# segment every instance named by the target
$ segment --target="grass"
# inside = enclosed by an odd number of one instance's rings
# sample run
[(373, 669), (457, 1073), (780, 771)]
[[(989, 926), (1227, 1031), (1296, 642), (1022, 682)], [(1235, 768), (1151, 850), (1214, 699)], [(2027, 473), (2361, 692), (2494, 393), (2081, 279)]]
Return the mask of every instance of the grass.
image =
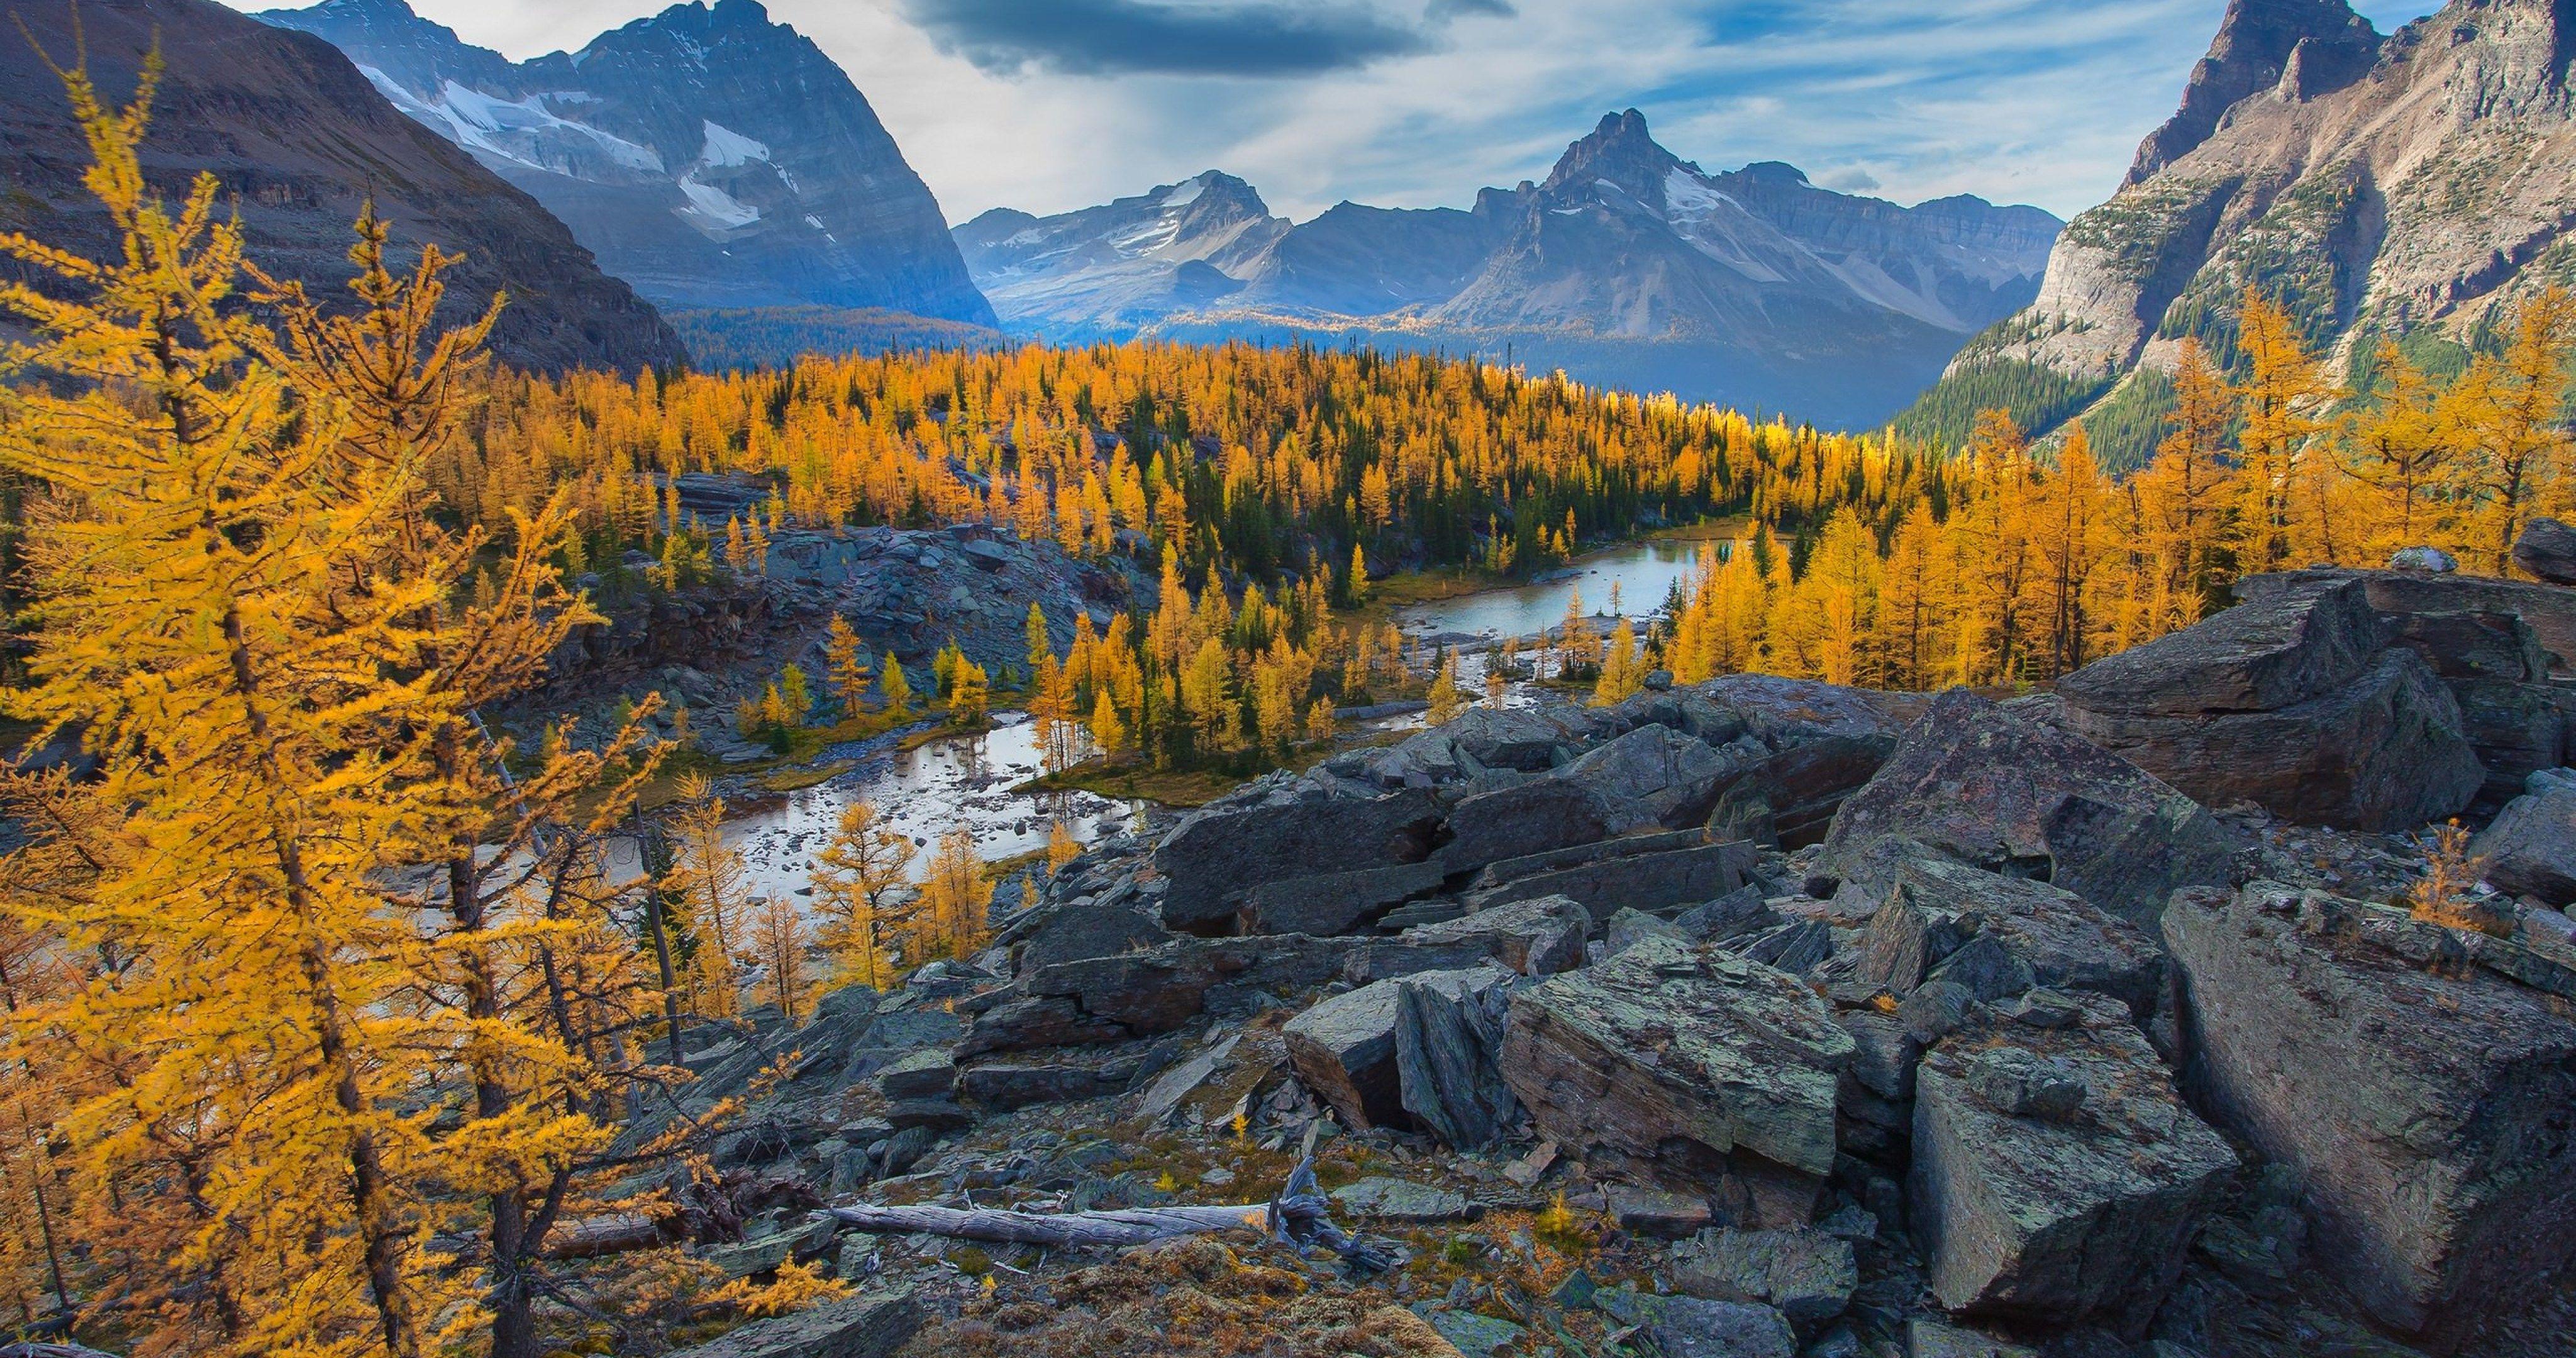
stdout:
[(1012, 789), (1016, 793), (1030, 794), (1077, 790), (1117, 800), (1146, 800), (1169, 806), (1189, 808), (1205, 805), (1248, 781), (1245, 776), (1217, 770), (1157, 769), (1134, 763), (1112, 763), (1095, 760), (1025, 782)]

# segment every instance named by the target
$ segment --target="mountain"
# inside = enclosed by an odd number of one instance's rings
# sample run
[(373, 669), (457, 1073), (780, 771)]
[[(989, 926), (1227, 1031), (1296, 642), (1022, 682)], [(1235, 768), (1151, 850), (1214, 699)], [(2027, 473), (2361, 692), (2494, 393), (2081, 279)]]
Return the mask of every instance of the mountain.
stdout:
[(326, 0), (312, 8), (261, 13), (269, 24), (314, 33), (344, 50), (392, 103), (546, 205), (614, 273), (657, 302), (673, 306), (878, 308), (979, 325), (992, 325), (995, 315), (969, 277), (935, 200), (848, 77), (806, 37), (770, 19), (757, 0), (678, 5), (600, 36), (576, 54), (553, 53), (516, 65), (415, 14), (402, 0)]
[(2168, 376), (2181, 340), (2195, 336), (2221, 361), (2233, 361), (2237, 300), (2249, 284), (2282, 299), (2310, 341), (2347, 377), (2365, 370), (2383, 337), (2434, 363), (2452, 361), (2509, 307), (2549, 283), (2576, 281), (2576, 114), (2567, 81), (2576, 14), (2564, 0), (2461, 0), (2384, 38), (2342, 0), (2234, 0), (2172, 119), (2146, 139), (2122, 188), (2106, 203), (2079, 216), (2061, 236), (2033, 305), (1976, 338), (1902, 422), (1929, 435), (1957, 437), (1980, 405), (2003, 405), (2038, 430), (2083, 414), (2096, 447), (2114, 465), (2134, 465), (2150, 454), (2171, 399)]
[(2030, 300), (2059, 223), (2044, 212), (1956, 197), (1913, 208), (1816, 189), (1794, 168), (1771, 162), (1713, 176), (1655, 144), (1640, 114), (1613, 114), (1568, 149), (1545, 182), (1480, 192), (1472, 209), (1386, 209), (1344, 202), (1303, 224), (1272, 216), (1250, 184), (1215, 171), (1110, 204), (1044, 218), (995, 209), (956, 229), (968, 266), (1009, 326), (1052, 339), (1321, 335), (1396, 346), (1483, 350), (1601, 382), (1781, 408), (1827, 423), (1865, 424), (1883, 417), (1932, 376), (1965, 337)]
[(447, 276), (449, 310), (460, 317), (480, 309), (498, 288), (511, 295), (492, 345), (506, 362), (533, 368), (668, 366), (686, 359), (678, 337), (627, 284), (605, 275), (569, 232), (535, 201), (396, 111), (339, 51), (309, 36), (267, 27), (209, 0), (85, 0), (18, 8), (27, 38), (12, 30), (0, 48), (0, 226), (90, 254), (111, 246), (110, 225), (80, 183), (88, 154), (59, 81), (27, 37), (66, 64), (82, 49), (107, 98), (128, 97), (144, 57), (157, 46), (168, 65), (142, 152), (147, 177), (170, 201), (180, 199), (200, 170), (216, 174), (245, 227), (251, 257), (274, 274), (305, 281), (318, 299), (345, 299), (351, 224), (371, 196), (400, 247), (431, 241), (464, 258)]

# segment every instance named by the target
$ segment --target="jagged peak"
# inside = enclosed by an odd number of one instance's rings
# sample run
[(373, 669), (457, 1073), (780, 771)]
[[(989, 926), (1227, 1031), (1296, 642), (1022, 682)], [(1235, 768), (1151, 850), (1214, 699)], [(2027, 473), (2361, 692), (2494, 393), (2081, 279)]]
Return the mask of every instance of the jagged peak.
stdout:
[(2135, 185), (2196, 149), (2214, 133), (2225, 111), (2247, 97), (2281, 88), (2285, 74), (2296, 74), (2294, 97), (2311, 97), (2338, 87), (2367, 71), (2384, 39), (2346, 0), (2232, 0), (2208, 53), (2195, 65), (2176, 114), (2144, 140), (2125, 182)]
[(1606, 178), (1635, 195), (1656, 191), (1665, 175), (1682, 161), (1653, 140), (1642, 112), (1632, 108), (1604, 115), (1591, 133), (1569, 145), (1540, 188), (1543, 193)]

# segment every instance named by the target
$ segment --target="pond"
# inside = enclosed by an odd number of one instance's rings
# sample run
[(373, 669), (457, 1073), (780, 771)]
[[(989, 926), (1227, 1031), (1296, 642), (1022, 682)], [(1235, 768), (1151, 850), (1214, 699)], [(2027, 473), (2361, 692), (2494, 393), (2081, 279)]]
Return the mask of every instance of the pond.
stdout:
[(1410, 636), (1529, 637), (1561, 623), (1569, 600), (1579, 590), (1585, 613), (1596, 616), (1608, 613), (1613, 584), (1618, 586), (1622, 614), (1637, 619), (1659, 611), (1671, 586), (1694, 575), (1704, 542), (1695, 540), (1657, 539), (1634, 542), (1581, 558), (1561, 570), (1526, 584), (1489, 590), (1402, 607), (1396, 614), (1398, 627)]
[[(1023, 711), (995, 713), (995, 729), (982, 734), (945, 737), (906, 751), (881, 751), (862, 758), (855, 768), (816, 786), (741, 805), (727, 826), (727, 841), (744, 856), (755, 895), (789, 894), (807, 886), (815, 854), (825, 847), (845, 807), (862, 797), (877, 806), (882, 824), (912, 838), (918, 846), (912, 869), (917, 881), (939, 836), (962, 825), (974, 835), (978, 854), (989, 862), (1043, 849), (1058, 819), (1083, 843), (1133, 828), (1152, 804), (1116, 801), (1079, 790), (1028, 796), (1011, 789), (1043, 772), (1034, 725)], [(848, 755), (826, 750), (816, 761), (827, 765)]]

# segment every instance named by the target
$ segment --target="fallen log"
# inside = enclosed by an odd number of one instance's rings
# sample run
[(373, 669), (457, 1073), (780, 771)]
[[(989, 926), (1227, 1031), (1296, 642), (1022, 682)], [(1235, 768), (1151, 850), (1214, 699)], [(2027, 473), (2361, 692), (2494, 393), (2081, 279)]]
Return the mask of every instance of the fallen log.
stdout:
[(822, 1210), (843, 1228), (881, 1234), (919, 1233), (984, 1242), (1035, 1245), (1049, 1248), (1126, 1247), (1200, 1234), (1246, 1231), (1295, 1247), (1324, 1244), (1355, 1269), (1374, 1270), (1387, 1267), (1387, 1259), (1330, 1223), (1329, 1201), (1317, 1191), (1311, 1157), (1301, 1160), (1278, 1196), (1264, 1203), (1049, 1212), (922, 1206), (843, 1205)]

